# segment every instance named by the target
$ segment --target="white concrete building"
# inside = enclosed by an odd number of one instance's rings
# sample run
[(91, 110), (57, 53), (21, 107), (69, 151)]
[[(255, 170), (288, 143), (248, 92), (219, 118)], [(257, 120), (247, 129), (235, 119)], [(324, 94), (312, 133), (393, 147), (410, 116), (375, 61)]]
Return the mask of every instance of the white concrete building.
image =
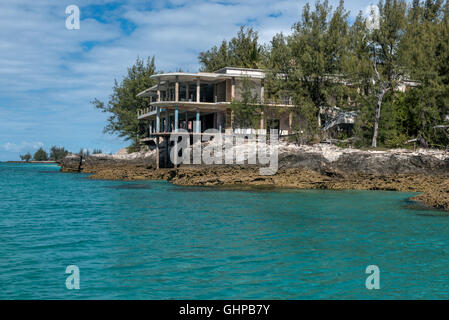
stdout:
[[(233, 111), (230, 106), (232, 100), (240, 100), (244, 81), (251, 81), (252, 94), (258, 97), (258, 102), (265, 108), (278, 108), (283, 111), (275, 118), (270, 118), (264, 115), (263, 109), (261, 113), (259, 129), (278, 129), (281, 135), (287, 135), (292, 132), (293, 106), (290, 100), (282, 103), (271, 103), (264, 98), (264, 81), (265, 75), (264, 71), (255, 69), (237, 68), (226, 67), (215, 72), (209, 73), (201, 72), (195, 73), (174, 72), (154, 75), (150, 77), (157, 81), (156, 85), (138, 94), (138, 96), (150, 98), (150, 106), (138, 111), (138, 119), (149, 121), (149, 138), (165, 136), (181, 128), (187, 130), (193, 134), (203, 132), (208, 129), (214, 128), (223, 132), (229, 128), (246, 131), (253, 128), (235, 128)], [(194, 122), (201, 125), (194, 127)]]

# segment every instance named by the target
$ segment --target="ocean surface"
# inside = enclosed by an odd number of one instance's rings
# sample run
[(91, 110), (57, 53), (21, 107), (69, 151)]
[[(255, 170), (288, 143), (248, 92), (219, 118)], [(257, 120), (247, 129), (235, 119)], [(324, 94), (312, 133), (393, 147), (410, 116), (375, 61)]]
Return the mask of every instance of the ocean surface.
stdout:
[[(443, 212), (421, 208), (406, 199), (412, 194), (394, 192), (264, 190), (244, 191), (173, 186), (165, 182), (130, 182), (89, 180), (86, 175), (61, 173), (56, 165), (40, 164), (10, 164), (0, 163), (0, 299), (394, 299), (449, 298), (449, 217)], [(367, 265), (377, 265), (380, 271), (380, 290), (368, 290), (365, 285)], [(75, 264), (80, 270), (80, 290), (66, 289), (66, 268)]]

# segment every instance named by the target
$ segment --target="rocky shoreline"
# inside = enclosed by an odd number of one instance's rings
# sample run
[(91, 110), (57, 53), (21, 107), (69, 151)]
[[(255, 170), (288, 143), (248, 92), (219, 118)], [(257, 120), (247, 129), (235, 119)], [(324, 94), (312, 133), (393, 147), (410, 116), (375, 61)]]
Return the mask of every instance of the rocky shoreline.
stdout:
[(61, 164), (61, 171), (91, 173), (90, 178), (95, 179), (120, 180), (165, 180), (177, 185), (194, 186), (212, 186), (317, 189), (342, 190), (384, 190), (422, 193), (412, 199), (423, 203), (433, 208), (449, 211), (449, 155), (442, 151), (416, 150), (365, 151), (354, 149), (342, 149), (329, 145), (301, 146), (283, 144), (279, 149), (279, 170), (274, 176), (260, 176), (259, 167), (238, 165), (182, 166), (176, 168), (155, 170), (155, 152), (139, 153), (123, 156), (110, 156), (100, 155), (83, 158), (73, 155), (64, 159)]

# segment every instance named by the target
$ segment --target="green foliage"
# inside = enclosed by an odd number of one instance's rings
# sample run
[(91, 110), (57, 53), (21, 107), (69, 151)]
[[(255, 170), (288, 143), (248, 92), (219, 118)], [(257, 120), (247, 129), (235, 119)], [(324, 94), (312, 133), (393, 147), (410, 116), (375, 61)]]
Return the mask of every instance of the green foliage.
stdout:
[(24, 155), (20, 155), (21, 160), (24, 161), (29, 162), (32, 158), (32, 156), (29, 152)]
[(34, 153), (33, 160), (36, 161), (48, 161), (48, 155), (46, 151), (41, 147)]
[(105, 133), (116, 134), (126, 140), (130, 140), (134, 143), (138, 143), (140, 136), (145, 135), (145, 128), (142, 126), (137, 118), (137, 109), (149, 106), (149, 99), (137, 97), (137, 94), (154, 85), (154, 80), (150, 79), (150, 75), (156, 74), (154, 57), (146, 59), (146, 63), (143, 59), (138, 58), (133, 66), (128, 69), (128, 73), (119, 84), (116, 79), (113, 89), (113, 92), (107, 104), (97, 99), (91, 102), (95, 107), (103, 112), (110, 114), (107, 120), (107, 124), (104, 130)]
[(403, 46), (404, 55), (408, 63), (408, 69), (412, 78), (421, 84), (413, 90), (413, 113), (415, 117), (415, 134), (425, 146), (447, 144), (447, 137), (435, 132), (434, 127), (442, 122), (443, 117), (448, 114), (449, 98), (448, 76), (449, 48), (449, 28), (447, 12), (449, 1), (444, 5), (444, 1), (440, 0), (428, 1), (424, 3), (414, 1), (408, 13), (408, 26)]
[(244, 79), (242, 84), (241, 99), (232, 101), (230, 106), (234, 114), (234, 126), (237, 128), (258, 128), (260, 123), (260, 117), (262, 109), (257, 94), (252, 94), (253, 85), (251, 81), (247, 79)]
[(92, 154), (102, 154), (102, 150), (100, 149), (94, 149), (92, 152)]
[(271, 42), (266, 68), (271, 70), (273, 74), (268, 74), (266, 81), (266, 93), (269, 99), (278, 102), (283, 100), (287, 97), (293, 100), (295, 106), (295, 118), (302, 120), (293, 122), (300, 125), (301, 136), (298, 140), (310, 142), (315, 141), (320, 131), (321, 126), (319, 114), (320, 107), (336, 106), (347, 110), (351, 107), (348, 98), (354, 94), (354, 90), (346, 85), (344, 76), (345, 67), (348, 62), (347, 51), (349, 43), (349, 29), (348, 18), (349, 12), (344, 9), (343, 1), (334, 11), (327, 1), (322, 2), (317, 1), (313, 11), (309, 4), (305, 5), (300, 20), (293, 27), (293, 34), (287, 37), (281, 34), (276, 35)]
[[(368, 30), (365, 19), (360, 12), (353, 23), (349, 23), (349, 13), (345, 8), (342, 0), (335, 9), (325, 0), (316, 2), (314, 6), (305, 5), (298, 22), (294, 24), (292, 35), (276, 34), (268, 45), (259, 45), (258, 33), (251, 28), (242, 27), (234, 38), (199, 54), (201, 71), (215, 71), (227, 66), (233, 67), (262, 68), (268, 71), (264, 80), (266, 101), (283, 104), (286, 100), (294, 102), (294, 128), (298, 133), (297, 140), (303, 142), (315, 142), (322, 134), (322, 125), (319, 111), (321, 107), (337, 107), (343, 110), (357, 110), (358, 117), (351, 138), (345, 134), (338, 137), (342, 140), (354, 140), (357, 146), (404, 147), (408, 141), (416, 139), (422, 147), (447, 147), (449, 133), (442, 129), (447, 123), (449, 103), (449, 0), (381, 0), (378, 4), (380, 15), (380, 29)], [(149, 78), (155, 71), (154, 58), (145, 62), (138, 58), (135, 65), (128, 69), (128, 74), (120, 83), (116, 81), (111, 97), (106, 104), (96, 99), (92, 102), (99, 110), (111, 114), (104, 132), (115, 133), (131, 141), (130, 152), (140, 150), (139, 137), (145, 134), (145, 127), (136, 119), (137, 108), (148, 105), (149, 101), (135, 96), (155, 83)], [(252, 93), (249, 82), (245, 82), (240, 100), (231, 102), (235, 125), (239, 127), (258, 127), (261, 110), (268, 117), (278, 118), (285, 111), (281, 108), (263, 108)], [(397, 89), (405, 84), (407, 88), (404, 93)]]
[[(349, 48), (352, 62), (348, 64), (348, 74), (353, 82), (359, 83), (361, 91), (356, 100), (361, 112), (355, 131), (361, 145), (367, 145), (370, 131), (372, 135), (375, 121), (379, 123), (378, 143), (381, 147), (402, 147), (408, 140), (417, 139), (419, 144), (424, 147), (447, 145), (448, 141), (444, 132), (436, 132), (434, 126), (444, 123), (444, 118), (448, 111), (448, 76), (449, 38), (448, 25), (445, 21), (446, 11), (449, 6), (447, 0), (444, 6), (442, 0), (413, 1), (408, 7), (405, 1), (388, 0), (379, 4), (381, 21), (379, 30), (369, 33), (364, 26), (364, 20), (360, 14), (351, 28), (351, 40)], [(408, 88), (404, 94), (395, 89), (405, 80), (409, 80)], [(379, 110), (379, 118), (374, 114), (377, 106)], [(383, 97), (379, 94), (383, 91), (386, 93)]]
[(263, 58), (263, 48), (258, 42), (258, 33), (251, 28), (246, 28), (242, 26), (237, 35), (228, 42), (224, 40), (219, 47), (215, 46), (210, 49), (210, 50), (200, 53), (198, 58), (201, 65), (201, 71), (211, 72), (227, 67), (257, 68), (261, 66), (261, 62)]
[(69, 154), (69, 151), (65, 150), (65, 149), (66, 148), (62, 147), (53, 146), (50, 150), (50, 154), (49, 159), (53, 161), (59, 161), (61, 160)]

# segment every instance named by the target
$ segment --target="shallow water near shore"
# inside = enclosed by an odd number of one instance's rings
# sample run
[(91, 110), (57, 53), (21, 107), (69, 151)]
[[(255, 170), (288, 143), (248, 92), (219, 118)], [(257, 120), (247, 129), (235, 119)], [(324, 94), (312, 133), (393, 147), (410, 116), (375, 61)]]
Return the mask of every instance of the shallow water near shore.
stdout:
[[(372, 191), (270, 190), (235, 190), (182, 187), (159, 181), (120, 182), (85, 179), (87, 175), (58, 173), (59, 167), (48, 164), (0, 164), (0, 299), (392, 299), (449, 298), (449, 218), (436, 211), (410, 206), (409, 193)], [(67, 265), (77, 265), (80, 270), (80, 290), (68, 290), (65, 285)], [(380, 269), (380, 290), (366, 290), (367, 265), (377, 265)]]

